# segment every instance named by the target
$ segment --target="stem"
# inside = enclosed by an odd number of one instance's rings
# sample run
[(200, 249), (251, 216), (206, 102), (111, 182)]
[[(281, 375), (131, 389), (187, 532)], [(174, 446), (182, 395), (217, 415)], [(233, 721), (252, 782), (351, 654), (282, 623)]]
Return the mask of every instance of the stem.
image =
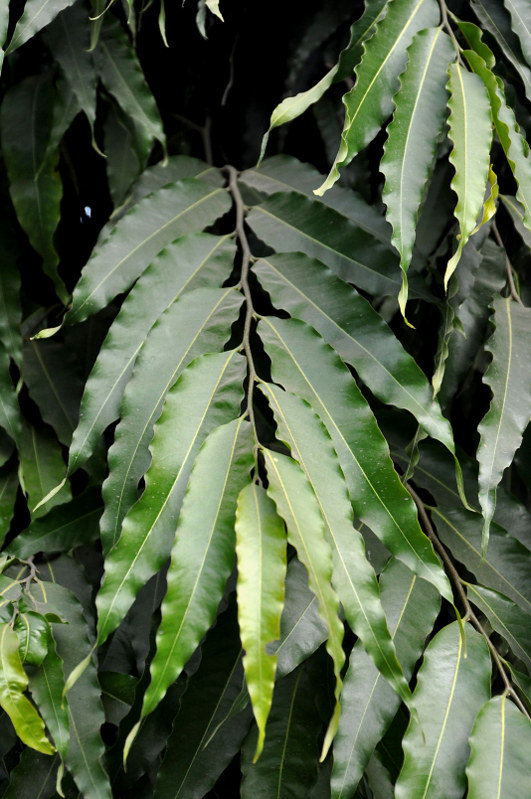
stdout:
[(255, 315), (249, 283), (249, 272), (252, 256), (245, 229), (244, 217), (245, 213), (245, 206), (237, 183), (238, 171), (230, 165), (223, 168), (229, 179), (229, 190), (235, 203), (236, 215), (236, 236), (241, 248), (242, 257), (241, 270), (239, 285), (245, 298), (246, 304), (242, 344), (248, 363), (247, 413), (253, 428), (255, 439), (255, 458), (257, 462), (258, 439), (253, 402), (253, 394), (257, 376), (250, 341), (250, 334), (252, 321)]
[(492, 222), (492, 230), (497, 243), (504, 251), (507, 277), (511, 298), (521, 305), (523, 305), (522, 301), (516, 289), (512, 272), (512, 266), (503, 243), (503, 242), (495, 221)]
[(439, 4), (441, 13), (441, 19), (443, 27), (444, 27), (452, 40), (456, 51), (458, 61), (461, 66), (465, 66), (461, 56), (461, 48), (448, 19), (448, 10), (446, 5), (445, 0), (439, 0)]
[(465, 612), (464, 620), (469, 619), (476, 629), (484, 638), (500, 675), (506, 688), (507, 693), (526, 717), (531, 718), (512, 685), (498, 652), (472, 608), (464, 587), (467, 583), (462, 580), (444, 547), (438, 538), (427, 514), (426, 506), (410, 484), (405, 485), (414, 500), (417, 507), (422, 524), (427, 535), (443, 561), (446, 571), (456, 590), (463, 604)]

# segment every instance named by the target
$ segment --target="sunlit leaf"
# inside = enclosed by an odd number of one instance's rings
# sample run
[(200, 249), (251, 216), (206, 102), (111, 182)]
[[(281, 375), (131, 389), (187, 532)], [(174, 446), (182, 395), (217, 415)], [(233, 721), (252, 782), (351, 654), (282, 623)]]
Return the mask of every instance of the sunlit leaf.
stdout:
[(57, 651), (56, 644), (52, 634), (50, 633), (47, 648), (46, 656), (36, 669), (32, 669), (29, 674), (29, 685), (31, 692), (51, 734), (57, 750), (63, 759), (68, 749), (70, 734), (69, 714), (68, 705), (63, 698), (64, 680), (63, 662)]

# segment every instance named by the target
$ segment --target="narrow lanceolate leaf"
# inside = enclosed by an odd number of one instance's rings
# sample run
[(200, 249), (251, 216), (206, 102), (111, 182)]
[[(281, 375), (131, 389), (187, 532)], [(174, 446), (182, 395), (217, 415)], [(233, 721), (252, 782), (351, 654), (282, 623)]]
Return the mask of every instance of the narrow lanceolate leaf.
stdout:
[(236, 547), (238, 567), (238, 582), (237, 586), (238, 612), (241, 639), (245, 654), (243, 660), (246, 681), (259, 734), (254, 760), (258, 758), (263, 748), (265, 737), (265, 727), (272, 700), (277, 658), (275, 654), (268, 654), (266, 647), (280, 638), (281, 617), (284, 600), (284, 585), (286, 574), (286, 537), (284, 524), (276, 512), (275, 505), (261, 486), (252, 484), (243, 489), (238, 499), (236, 518)]
[[(28, 499), (28, 504), (31, 511), (60, 483), (64, 475), (64, 463), (59, 445), (49, 428), (38, 429), (26, 424), (23, 428), (20, 444), (21, 470), (24, 482), (24, 486)], [(35, 511), (33, 515), (42, 516), (54, 506), (67, 501), (71, 498), (70, 486), (66, 483), (60, 490), (43, 505)]]
[(529, 623), (529, 615), (523, 611), (511, 600), (496, 591), (477, 585), (468, 584), (467, 591), (470, 599), (487, 617), (494, 630), (505, 639), (517, 657), (525, 663), (527, 670), (531, 673), (531, 633)]
[(66, 302), (67, 294), (61, 279), (57, 273), (58, 256), (53, 243), (53, 236), (60, 218), (60, 204), (62, 193), (62, 184), (57, 168), (59, 157), (58, 149), (51, 153), (47, 151), (52, 130), (55, 96), (49, 74), (27, 78), (10, 89), (5, 96), (0, 114), (2, 126), (2, 146), (9, 179), (11, 197), (21, 226), (27, 234), (33, 248), (42, 256), (44, 270), (54, 283), (60, 299)]
[(480, 709), (489, 698), (491, 669), (489, 652), (483, 637), (468, 625), (466, 632), (466, 656), (459, 624), (454, 622), (441, 630), (428, 645), (418, 676), (414, 699), (417, 715), (411, 719), (403, 741), (404, 763), (396, 784), (396, 799), (461, 799), (466, 786), (465, 767), (468, 760), (468, 738), (475, 719)]
[(74, 292), (72, 308), (64, 319), (66, 323), (71, 324), (79, 322), (104, 307), (119, 293), (127, 290), (161, 250), (181, 235), (200, 230), (211, 223), (230, 208), (230, 200), (225, 190), (213, 188), (198, 180), (186, 179), (171, 186), (165, 187), (140, 201), (120, 220), (106, 238), (99, 243), (85, 267)]
[(241, 490), (248, 481), (253, 462), (253, 437), (249, 424), (240, 419), (218, 428), (207, 438), (196, 459), (179, 519), (167, 579), (168, 589), (162, 605), (162, 619), (157, 635), (157, 651), (151, 664), (151, 682), (145, 694), (141, 717), (148, 715), (157, 705), (171, 683), (175, 681), (207, 630), (211, 626), (227, 580), (233, 568), (235, 539), (234, 526), (237, 498)]
[(529, 753), (531, 749), (531, 723), (505, 695), (491, 698), (479, 712), (470, 737), (470, 757), (466, 770), (468, 781), (468, 799), (500, 799), (506, 797), (531, 795), (531, 772), (529, 768)]
[(85, 387), (79, 423), (74, 433), (70, 449), (68, 470), (71, 474), (90, 457), (99, 438), (107, 426), (118, 417), (124, 389), (130, 377), (137, 356), (150, 329), (165, 309), (178, 299), (183, 292), (202, 286), (221, 286), (232, 270), (235, 247), (229, 237), (215, 237), (205, 233), (187, 235), (164, 248), (141, 276), (126, 299), (110, 328)]
[(31, 38), (50, 23), (61, 11), (71, 5), (75, 0), (28, 0), (25, 5), (23, 13), (18, 21), (14, 32), (10, 42), (5, 52), (7, 54), (15, 50)]
[(492, 355), (492, 360), (483, 379), (493, 392), (489, 409), (478, 427), (480, 438), (477, 454), (479, 465), (479, 499), (485, 522), (482, 551), (486, 550), (490, 522), (494, 514), (496, 503), (496, 488), (500, 482), (504, 470), (511, 462), (522, 440), (522, 436), (531, 416), (531, 376), (526, 366), (529, 361), (531, 334), (531, 309), (519, 305), (506, 298), (498, 297), (493, 303), (495, 331), (485, 346)]
[(334, 275), (319, 262), (296, 253), (271, 256), (259, 260), (254, 268), (263, 286), (270, 294), (275, 305), (312, 325), (338, 353), (342, 359), (353, 366), (373, 393), (384, 402), (409, 411), (430, 435), (443, 443), (451, 453), (455, 451), (452, 432), (448, 421), (443, 417), (437, 402), (433, 401), (431, 388), (424, 374), (368, 301)]
[(312, 488), (300, 466), (287, 456), (263, 449), (269, 484), (268, 493), (276, 504), (278, 513), (286, 523), (289, 542), (296, 548), (299, 559), (307, 569), (310, 588), (317, 598), (320, 614), (326, 624), (328, 631), (327, 648), (334, 665), (336, 703), (323, 744), (322, 755), (324, 759), (336, 732), (341, 710), (339, 700), (342, 686), (341, 671), (344, 661), (344, 653), (342, 648), (343, 626), (338, 616), (339, 604), (337, 596), (331, 584), (333, 565), (332, 553), (320, 508)]
[(164, 397), (186, 365), (199, 354), (220, 351), (230, 335), (230, 327), (236, 318), (243, 299), (233, 288), (223, 289), (201, 288), (191, 292), (176, 302), (162, 315), (146, 340), (135, 366), (134, 372), (126, 390), (121, 411), (122, 419), (115, 432), (115, 441), (109, 452), (110, 473), (103, 485), (105, 512), (101, 522), (101, 532), (105, 554), (118, 539), (123, 518), (136, 499), (138, 482), (147, 469), (151, 459), (148, 449), (153, 433), (153, 425), (160, 414)]
[(492, 53), (488, 64), (478, 53), (468, 49), (464, 54), (474, 72), (479, 75), (485, 84), (489, 96), (494, 123), (494, 127), (516, 181), (517, 187), (516, 197), (521, 203), (524, 209), (524, 215), (523, 222), (527, 228), (531, 230), (531, 162), (528, 145), (521, 133), (513, 111), (507, 104), (502, 80), (491, 71), (494, 60)]
[(406, 50), (416, 33), (424, 28), (438, 24), (439, 10), (437, 4), (431, 0), (390, 0), (384, 19), (377, 25), (374, 35), (365, 42), (363, 57), (356, 69), (356, 84), (343, 98), (346, 111), (341, 144), (330, 174), (317, 193), (323, 193), (339, 179), (339, 170), (350, 162), (354, 156), (372, 140), (393, 108), (393, 97), (398, 86), (399, 76), (406, 62)]
[(19, 484), (17, 473), (16, 469), (3, 469), (0, 473), (0, 540), (3, 544), (6, 535), (9, 529), (11, 520), (14, 514), (15, 502)]
[(0, 705), (10, 718), (17, 734), (21, 741), (30, 747), (45, 754), (52, 754), (55, 750), (46, 736), (43, 721), (24, 693), (28, 686), (28, 679), (23, 667), (19, 652), (19, 638), (8, 623), (2, 623), (0, 627)]
[[(406, 702), (410, 701), (410, 693), (398, 662), (381, 604), (374, 570), (365, 557), (363, 538), (353, 526), (352, 509), (341, 467), (332, 445), (332, 440), (323, 424), (300, 399), (273, 386), (263, 386), (262, 390), (268, 399), (277, 423), (278, 437), (290, 446), (292, 455), (299, 463), (315, 493), (325, 527), (333, 558), (333, 580), (348, 621), (382, 672)], [(323, 370), (322, 377), (324, 382), (334, 373), (333, 369)], [(332, 391), (338, 390), (340, 382), (335, 375)], [(321, 404), (316, 401), (313, 407), (321, 411)], [(321, 368), (325, 359), (315, 359)], [(310, 351), (310, 359), (316, 353)], [(308, 395), (308, 389), (300, 395)], [(355, 406), (349, 405), (351, 413)]]
[(105, 87), (115, 98), (126, 115), (130, 116), (142, 130), (143, 146), (147, 157), (154, 139), (159, 141), (165, 149), (165, 137), (159, 113), (152, 93), (146, 81), (134, 50), (127, 35), (118, 20), (106, 14), (97, 50), (95, 52), (95, 61), (100, 79)]
[(8, 353), (0, 341), (0, 425), (11, 438), (18, 444), (20, 440), (22, 425), (19, 406), (17, 397), (10, 373), (10, 358)]
[(505, 5), (511, 16), (512, 28), (519, 38), (521, 47), (528, 64), (531, 66), (531, 24), (528, 7), (525, 0), (504, 0)]
[(108, 108), (104, 123), (104, 134), (103, 147), (106, 158), (106, 167), (109, 190), (115, 211), (122, 209), (132, 185), (142, 170), (141, 159), (134, 146), (134, 130), (130, 119), (126, 120), (121, 112), (115, 104), (110, 104)]
[(46, 656), (38, 668), (31, 670), (29, 676), (29, 686), (33, 697), (42, 715), (51, 734), (57, 750), (64, 760), (67, 751), (70, 737), (68, 706), (63, 697), (64, 683), (63, 661), (57, 652), (55, 641), (51, 633)]
[[(3, 45), (5, 42), (7, 34), (9, 22), (9, 4), (8, 0), (3, 0), (0, 6), (0, 45)], [(4, 58), (4, 50), (0, 48), (0, 71), (2, 66)]]
[(445, 119), (447, 95), (445, 88), (448, 65), (455, 53), (451, 40), (440, 28), (431, 28), (418, 32), (408, 50), (408, 63), (405, 71), (401, 76), (401, 86), (394, 99), (395, 107), (393, 118), (387, 129), (388, 137), (380, 167), (385, 177), (382, 200), (387, 204), (386, 217), (393, 227), (392, 241), (400, 255), (400, 265), (403, 271), (402, 286), (399, 296), (399, 303), (404, 317), (408, 290), (406, 273), (411, 260), (420, 205), (433, 167), (437, 140)]
[(463, 69), (458, 63), (450, 64), (448, 88), (450, 94), (449, 105), (449, 135), (453, 145), (449, 158), (456, 171), (451, 185), (458, 199), (454, 214), (459, 224), (458, 243), (457, 250), (448, 263), (444, 277), (445, 289), (460, 259), (463, 248), (474, 230), (482, 208), (490, 165), (490, 150), (492, 139), (492, 121), (487, 93), (480, 77)]
[(2, 264), (2, 270), (0, 270), (0, 339), (9, 355), (20, 368), (22, 361), (22, 339), (20, 328), (22, 317), (20, 294), (21, 277), (17, 265), (17, 251), (9, 222), (5, 218), (0, 234), (0, 244), (3, 253)]
[(105, 561), (105, 577), (96, 601), (99, 617), (98, 631), (99, 641), (103, 642), (122, 620), (139, 590), (165, 563), (172, 549), (178, 517), (193, 463), (198, 450), (209, 433), (218, 427), (238, 417), (243, 394), (242, 386), (246, 367), (244, 359), (233, 352), (205, 355), (192, 362), (169, 392), (150, 447), (153, 461), (145, 476), (146, 487), (143, 494), (124, 520), (121, 536)]
[[(345, 799), (352, 796), (369, 762), (375, 747), (389, 726), (400, 704), (400, 698), (384, 680), (362, 647), (361, 642), (357, 642), (350, 655), (349, 668), (345, 677), (342, 699), (343, 710), (334, 744), (334, 761), (331, 785), (333, 799)], [(392, 559), (380, 577), (381, 598), (400, 662), (408, 680), (423, 649), (426, 637), (431, 631), (440, 606), (439, 594), (427, 585), (396, 560)]]

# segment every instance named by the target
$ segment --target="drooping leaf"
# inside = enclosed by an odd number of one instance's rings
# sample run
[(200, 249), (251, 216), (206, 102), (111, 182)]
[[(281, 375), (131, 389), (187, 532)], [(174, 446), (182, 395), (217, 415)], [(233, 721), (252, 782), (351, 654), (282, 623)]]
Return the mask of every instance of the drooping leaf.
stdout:
[[(142, 717), (148, 715), (155, 707), (179, 674), (213, 620), (234, 562), (234, 522), (237, 498), (241, 490), (248, 482), (253, 461), (252, 450), (252, 434), (249, 424), (240, 419), (215, 429), (205, 441), (196, 459), (179, 519), (167, 577), (168, 589), (162, 605), (162, 619), (157, 635), (157, 651), (150, 666), (151, 682), (144, 696)], [(210, 489), (205, 493), (205, 484)]]
[(387, 129), (388, 136), (380, 166), (386, 180), (381, 197), (387, 206), (386, 216), (393, 228), (392, 240), (400, 255), (400, 264), (403, 274), (399, 302), (404, 317), (408, 290), (406, 273), (411, 260), (420, 205), (433, 167), (436, 143), (444, 122), (447, 97), (445, 83), (448, 65), (455, 52), (450, 39), (440, 27), (426, 29), (418, 33), (408, 49), (408, 63), (401, 77), (401, 86), (394, 99), (395, 107), (393, 118)]
[(263, 449), (269, 484), (268, 493), (276, 504), (278, 513), (286, 523), (289, 542), (295, 547), (299, 558), (308, 571), (309, 586), (317, 598), (319, 612), (327, 627), (328, 637), (326, 646), (334, 665), (335, 685), (335, 707), (324, 740), (321, 760), (325, 757), (336, 732), (341, 710), (339, 700), (342, 685), (341, 672), (345, 657), (342, 649), (343, 627), (338, 617), (339, 602), (331, 583), (333, 567), (332, 553), (320, 507), (301, 467), (285, 455)]
[(56, 644), (52, 633), (50, 632), (47, 648), (46, 656), (36, 669), (32, 669), (29, 674), (29, 685), (31, 692), (51, 734), (56, 748), (62, 759), (64, 760), (69, 744), (70, 734), (69, 713), (68, 706), (63, 697), (64, 683), (63, 661), (57, 652)]
[(261, 486), (252, 483), (240, 492), (236, 514), (236, 548), (238, 567), (238, 616), (242, 646), (245, 651), (243, 662), (246, 681), (259, 733), (254, 761), (259, 757), (264, 743), (265, 727), (272, 701), (277, 657), (268, 652), (268, 646), (280, 638), (281, 616), (284, 603), (284, 586), (286, 571), (286, 536), (283, 522), (278, 516), (273, 502)]
[(340, 174), (339, 170), (350, 162), (354, 156), (372, 140), (392, 110), (392, 99), (398, 85), (398, 77), (406, 62), (406, 50), (417, 32), (438, 23), (439, 11), (436, 3), (429, 0), (408, 0), (400, 2), (390, 0), (385, 16), (378, 24), (374, 34), (364, 44), (364, 53), (356, 69), (356, 84), (343, 98), (345, 109), (345, 121), (340, 148), (328, 177), (316, 193), (322, 194), (336, 182)]
[(447, 799), (461, 799), (466, 786), (465, 767), (468, 760), (468, 738), (477, 713), (489, 698), (491, 665), (489, 653), (483, 637), (468, 625), (466, 632), (466, 656), (458, 623), (454, 622), (440, 630), (427, 647), (417, 679), (414, 700), (418, 716), (411, 719), (403, 741), (404, 763), (396, 784), (396, 799), (430, 799), (443, 796)]
[(474, 585), (468, 584), (467, 589), (470, 599), (486, 616), (492, 626), (507, 642), (516, 656), (524, 662), (529, 673), (531, 673), (531, 634), (529, 624), (529, 615), (523, 611), (514, 602), (495, 590), (486, 588), (480, 585)]
[(106, 165), (109, 190), (115, 210), (121, 209), (134, 182), (138, 177), (142, 168), (141, 160), (134, 147), (134, 131), (130, 120), (126, 120), (114, 103), (109, 105), (108, 111), (104, 124), (104, 149), (106, 157)]
[(64, 475), (64, 463), (59, 445), (49, 428), (36, 428), (24, 423), (20, 444), (21, 469), (24, 482), (24, 488), (27, 495), (29, 508), (33, 513), (34, 518), (43, 515), (53, 507), (71, 499), (71, 490), (69, 484), (64, 484), (59, 491), (45, 503), (35, 510), (36, 506), (60, 483)]
[(493, 517), (496, 503), (496, 490), (505, 469), (511, 462), (522, 440), (522, 436), (531, 416), (531, 377), (525, 366), (529, 356), (528, 344), (531, 334), (531, 310), (513, 302), (508, 298), (497, 297), (492, 304), (495, 329), (486, 346), (493, 358), (483, 378), (493, 393), (489, 409), (478, 427), (480, 438), (477, 454), (479, 466), (479, 500), (485, 521), (482, 550), (486, 551), (490, 523)]
[(220, 286), (229, 275), (233, 264), (234, 246), (227, 237), (215, 237), (203, 233), (183, 237), (164, 248), (140, 277), (123, 304), (103, 343), (94, 367), (86, 383), (81, 408), (80, 420), (74, 434), (69, 454), (69, 473), (73, 472), (90, 457), (99, 437), (108, 425), (117, 418), (124, 388), (131, 375), (135, 360), (145, 338), (160, 315), (184, 292), (202, 286)]
[(100, 241), (86, 265), (74, 292), (72, 307), (65, 318), (67, 325), (82, 321), (105, 306), (117, 294), (127, 290), (161, 250), (181, 235), (201, 230), (230, 208), (230, 199), (224, 190), (211, 188), (199, 180), (186, 179), (171, 186), (164, 187), (141, 200), (121, 219), (107, 236)]
[(46, 736), (42, 719), (24, 694), (28, 684), (28, 679), (23, 667), (19, 652), (19, 640), (17, 635), (8, 623), (1, 623), (0, 628), (0, 704), (11, 720), (18, 736), (23, 743), (36, 750), (49, 755), (56, 751)]
[(75, 0), (28, 0), (25, 4), (23, 13), (18, 21), (11, 39), (8, 46), (5, 51), (6, 55), (12, 52), (23, 44), (44, 28), (64, 9), (71, 5)]
[(230, 327), (237, 317), (243, 298), (234, 288), (222, 289), (201, 288), (187, 294), (168, 308), (145, 341), (125, 393), (121, 411), (122, 419), (115, 432), (115, 441), (109, 452), (110, 473), (103, 485), (105, 508), (100, 527), (105, 554), (118, 539), (123, 518), (137, 497), (137, 484), (151, 462), (148, 447), (153, 434), (153, 426), (161, 411), (164, 397), (186, 365), (197, 355), (221, 350), (230, 335)]
[(466, 769), (468, 781), (468, 799), (491, 799), (529, 794), (531, 790), (531, 774), (529, 769), (528, 754), (531, 748), (531, 723), (506, 696), (495, 696), (487, 702), (479, 712), (470, 737), (471, 755)]
[(245, 375), (245, 361), (232, 351), (216, 355), (205, 355), (192, 362), (168, 394), (161, 417), (156, 427), (150, 448), (153, 459), (150, 469), (146, 473), (144, 494), (125, 518), (120, 538), (105, 560), (105, 576), (96, 601), (99, 616), (98, 635), (101, 643), (117, 627), (132, 603), (139, 589), (161, 568), (168, 558), (173, 544), (178, 517), (196, 454), (209, 433), (238, 416), (243, 393), (242, 385)]
[(458, 63), (450, 64), (448, 87), (450, 96), (449, 103), (449, 135), (454, 145), (449, 157), (455, 171), (452, 187), (457, 196), (458, 200), (454, 213), (459, 224), (458, 245), (456, 252), (447, 264), (444, 280), (445, 288), (459, 261), (463, 248), (474, 230), (483, 204), (490, 162), (490, 150), (492, 138), (492, 122), (488, 98), (483, 82), (478, 76), (463, 69)]
[[(400, 698), (384, 681), (359, 641), (351, 652), (348, 672), (345, 677), (342, 699), (343, 710), (334, 746), (334, 762), (331, 785), (333, 799), (345, 799), (353, 793), (365, 770), (375, 747), (391, 722), (399, 706)], [(398, 656), (406, 677), (410, 678), (439, 610), (439, 595), (393, 558), (380, 577), (381, 598)]]
[(528, 9), (522, 0), (504, 0), (505, 5), (510, 14), (512, 23), (513, 31), (518, 35), (523, 52), (528, 64), (531, 66), (531, 24), (529, 18)]

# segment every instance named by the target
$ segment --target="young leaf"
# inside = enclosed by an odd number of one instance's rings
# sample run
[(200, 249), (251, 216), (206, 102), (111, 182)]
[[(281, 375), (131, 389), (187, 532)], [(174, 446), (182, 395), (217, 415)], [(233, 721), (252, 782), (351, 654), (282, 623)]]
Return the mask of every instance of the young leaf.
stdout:
[(286, 536), (283, 522), (276, 513), (275, 505), (261, 486), (251, 484), (242, 490), (238, 499), (235, 528), (238, 571), (237, 595), (238, 599), (238, 614), (242, 646), (245, 651), (243, 662), (246, 681), (258, 730), (258, 738), (254, 761), (258, 759), (264, 745), (265, 727), (272, 700), (277, 658), (276, 654), (268, 654), (267, 646), (280, 638), (281, 617), (284, 600), (284, 585), (286, 573)]
[(531, 776), (528, 757), (531, 746), (531, 725), (529, 721), (505, 695), (491, 698), (479, 712), (470, 736), (470, 757), (466, 770), (468, 781), (468, 799), (500, 799), (500, 797), (523, 796), (531, 793)]
[(372, 140), (392, 110), (392, 99), (398, 84), (398, 76), (406, 63), (406, 50), (417, 31), (437, 24), (439, 15), (437, 4), (431, 0), (390, 0), (383, 20), (378, 23), (374, 35), (365, 42), (363, 56), (356, 70), (356, 84), (343, 98), (345, 109), (345, 121), (340, 148), (328, 177), (316, 193), (322, 194), (338, 180), (341, 168), (349, 164), (353, 157)]
[(12, 52), (23, 44), (44, 28), (64, 9), (71, 5), (76, 0), (27, 0), (22, 15), (18, 21), (9, 44), (5, 51), (6, 55)]
[(226, 212), (230, 206), (230, 200), (225, 190), (211, 188), (199, 180), (186, 179), (173, 185), (164, 187), (141, 200), (122, 218), (105, 238), (101, 239), (83, 270), (80, 280), (74, 291), (72, 307), (65, 317), (65, 324), (72, 324), (82, 321), (102, 308), (119, 293), (128, 290), (160, 251), (181, 235), (200, 230)]
[(401, 76), (401, 86), (394, 99), (395, 107), (393, 118), (387, 129), (388, 136), (380, 166), (385, 178), (382, 198), (387, 206), (386, 217), (393, 227), (392, 241), (400, 255), (400, 265), (403, 272), (402, 285), (399, 296), (399, 304), (404, 317), (408, 291), (406, 272), (411, 261), (420, 204), (433, 167), (437, 139), (444, 123), (447, 97), (445, 86), (448, 65), (455, 53), (451, 40), (440, 27), (427, 29), (419, 32), (408, 49), (408, 61), (405, 72)]
[[(334, 761), (331, 785), (333, 799), (344, 799), (354, 792), (371, 758), (374, 748), (386, 731), (398, 709), (400, 698), (382, 679), (374, 664), (363, 649), (361, 642), (357, 642), (351, 652), (349, 666), (345, 678), (342, 699), (343, 711), (334, 745)], [(408, 680), (423, 649), (426, 637), (431, 631), (440, 606), (440, 601), (438, 593), (421, 581), (397, 560), (392, 559), (380, 577), (381, 598), (400, 662)]]
[(466, 786), (465, 769), (468, 758), (468, 738), (477, 713), (489, 697), (491, 669), (489, 652), (483, 637), (468, 625), (466, 633), (466, 658), (461, 630), (457, 621), (441, 629), (427, 647), (417, 680), (413, 703), (418, 714), (411, 719), (403, 740), (404, 762), (396, 784), (396, 799), (418, 799), (439, 796), (449, 799), (461, 799)]
[(216, 355), (205, 355), (192, 362), (169, 392), (150, 447), (153, 461), (146, 474), (144, 493), (125, 518), (120, 538), (105, 560), (105, 576), (96, 601), (99, 616), (98, 637), (101, 644), (117, 626), (125, 615), (140, 588), (163, 566), (169, 556), (174, 540), (176, 524), (194, 460), (199, 448), (209, 433), (238, 416), (243, 393), (242, 386), (245, 374), (245, 361), (232, 351)]
[(511, 462), (522, 440), (523, 433), (531, 417), (531, 375), (525, 367), (528, 357), (528, 344), (531, 334), (531, 309), (518, 305), (507, 298), (497, 297), (493, 303), (495, 330), (485, 347), (492, 355), (492, 360), (482, 380), (491, 388), (492, 397), (489, 409), (478, 427), (480, 438), (477, 454), (479, 466), (479, 499), (485, 522), (482, 546), (483, 554), (487, 547), (490, 523), (494, 514), (496, 502), (496, 490), (505, 469)]
[(148, 333), (161, 314), (186, 291), (203, 286), (221, 286), (232, 270), (235, 247), (229, 237), (215, 237), (205, 233), (184, 236), (163, 249), (140, 277), (124, 302), (101, 347), (95, 364), (85, 386), (79, 423), (74, 433), (69, 455), (69, 473), (73, 473), (91, 456), (99, 438), (107, 426), (118, 417), (124, 388), (130, 378), (136, 358)]
[(137, 484), (151, 462), (148, 447), (153, 435), (153, 425), (160, 414), (164, 398), (184, 367), (197, 355), (221, 350), (230, 336), (230, 326), (237, 317), (243, 298), (234, 288), (222, 289), (201, 288), (189, 293), (169, 307), (156, 324), (144, 343), (125, 393), (121, 411), (122, 419), (115, 432), (115, 441), (109, 452), (110, 473), (103, 485), (105, 511), (101, 521), (101, 532), (104, 550), (106, 554), (119, 537), (122, 520), (137, 497)]
[(467, 589), (471, 601), (485, 614), (493, 628), (497, 632), (506, 640), (516, 656), (524, 662), (528, 671), (531, 672), (531, 635), (529, 625), (529, 615), (521, 610), (514, 602), (498, 592), (479, 585), (468, 584)]
[(148, 715), (157, 705), (169, 686), (178, 676), (212, 622), (234, 563), (234, 519), (239, 492), (248, 482), (253, 461), (252, 450), (253, 445), (250, 425), (239, 419), (215, 429), (205, 441), (196, 459), (179, 519), (167, 577), (168, 589), (162, 605), (162, 619), (157, 634), (157, 651), (151, 664), (151, 682), (144, 696), (142, 717)]
[(23, 694), (28, 685), (28, 679), (23, 667), (19, 652), (19, 641), (18, 637), (9, 624), (3, 622), (0, 626), (0, 705), (8, 715), (12, 722), (16, 732), (21, 741), (32, 748), (45, 754), (53, 754), (55, 750), (46, 736), (43, 721), (33, 706)]
[(269, 484), (268, 493), (276, 504), (278, 513), (286, 523), (289, 542), (296, 548), (299, 559), (307, 569), (310, 588), (317, 598), (320, 615), (325, 622), (328, 630), (327, 648), (334, 665), (336, 703), (324, 740), (321, 759), (325, 757), (336, 732), (341, 710), (339, 700), (342, 686), (341, 671), (345, 657), (342, 648), (343, 626), (338, 617), (339, 604), (337, 595), (331, 585), (333, 567), (332, 553), (320, 507), (311, 486), (300, 466), (285, 455), (263, 449)]
[(449, 105), (449, 136), (453, 143), (453, 148), (449, 156), (451, 162), (455, 169), (455, 174), (451, 185), (458, 199), (454, 214), (459, 224), (458, 245), (456, 252), (447, 264), (444, 280), (445, 288), (459, 261), (463, 248), (474, 230), (482, 208), (490, 165), (490, 151), (492, 139), (492, 122), (489, 105), (489, 100), (484, 85), (478, 76), (463, 69), (458, 63), (450, 64), (448, 88), (450, 94)]

